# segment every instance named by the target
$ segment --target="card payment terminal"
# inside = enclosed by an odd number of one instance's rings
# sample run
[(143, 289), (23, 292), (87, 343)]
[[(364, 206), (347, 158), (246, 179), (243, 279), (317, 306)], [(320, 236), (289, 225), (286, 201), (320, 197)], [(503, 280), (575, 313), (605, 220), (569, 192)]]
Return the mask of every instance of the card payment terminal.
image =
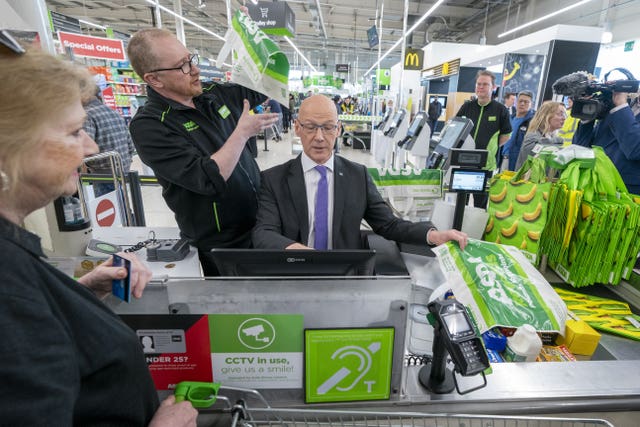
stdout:
[[(489, 367), (489, 361), (481, 339), (476, 333), (464, 306), (453, 298), (448, 300), (436, 300), (427, 305), (429, 312), (427, 316), (434, 329), (433, 354), (433, 360), (421, 369), (419, 375), (420, 383), (434, 393), (449, 393), (456, 387), (459, 394), (464, 394), (485, 386), (486, 382), (483, 371)], [(455, 376), (451, 370), (447, 369), (447, 353), (451, 356), (457, 372), (464, 376), (471, 376), (481, 373), (485, 382), (480, 386), (461, 392), (458, 386)]]

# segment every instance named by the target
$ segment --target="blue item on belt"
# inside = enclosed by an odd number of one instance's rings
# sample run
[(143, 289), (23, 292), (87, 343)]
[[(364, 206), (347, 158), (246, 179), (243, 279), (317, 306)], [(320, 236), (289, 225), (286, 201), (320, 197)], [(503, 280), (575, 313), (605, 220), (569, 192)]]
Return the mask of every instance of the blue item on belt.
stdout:
[(504, 360), (499, 353), (494, 350), (488, 349), (487, 347), (486, 352), (490, 363), (500, 363), (504, 362)]
[(494, 351), (498, 352), (504, 352), (507, 342), (507, 338), (498, 330), (494, 328), (482, 334), (486, 349), (496, 350)]

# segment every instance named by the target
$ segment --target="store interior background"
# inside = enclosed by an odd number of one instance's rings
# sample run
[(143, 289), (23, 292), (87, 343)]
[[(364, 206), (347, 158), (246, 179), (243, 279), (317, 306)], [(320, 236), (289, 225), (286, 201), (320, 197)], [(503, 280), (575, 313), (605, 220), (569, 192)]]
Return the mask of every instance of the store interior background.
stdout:
[[(640, 0), (591, 0), (576, 8), (502, 37), (505, 32), (578, 1), (560, 2), (552, 0), (454, 0), (444, 2), (408, 39), (407, 46), (425, 50), (424, 69), (436, 68), (446, 62), (460, 58), (460, 66), (467, 68), (468, 74), (432, 80), (422, 71), (402, 71), (399, 46), (380, 62), (380, 68), (391, 70), (391, 85), (378, 99), (398, 99), (404, 106), (411, 97), (414, 112), (423, 106), (428, 94), (443, 94), (454, 99), (447, 103), (443, 121), (454, 115), (460, 103), (473, 92), (473, 77), (477, 68), (487, 68), (501, 76), (506, 53), (549, 55), (557, 45), (556, 41), (595, 44), (597, 48), (593, 70), (599, 79), (614, 67), (624, 67), (640, 79), (640, 28)], [(296, 36), (292, 40), (309, 61), (311, 66), (282, 38), (274, 37), (292, 64), (291, 90), (306, 91), (300, 77), (313, 74), (312, 66), (319, 72), (345, 79), (342, 95), (358, 93), (368, 82), (363, 76), (376, 63), (379, 53), (385, 53), (402, 35), (405, 0), (354, 0), (347, 2), (336, 0), (301, 0), (287, 2), (296, 15)], [(35, 12), (50, 10), (128, 34), (153, 25), (152, 2), (141, 0), (88, 1), (84, 0), (0, 0), (0, 28), (32, 30), (41, 28)], [(227, 26), (226, 0), (161, 0), (160, 4), (173, 11), (178, 6), (186, 18), (223, 36)], [(147, 226), (176, 227), (173, 216), (164, 203), (159, 187), (143, 187), (143, 196)], [(258, 163), (262, 169), (281, 163), (295, 155), (292, 145), (293, 133), (287, 133), (281, 142), (258, 140)], [(223, 45), (220, 40), (188, 24), (183, 24), (186, 46), (213, 60)], [(408, 1), (408, 28), (436, 3), (430, 1)], [(374, 158), (365, 150), (343, 147), (340, 154), (369, 166), (376, 166)], [(369, 48), (366, 30), (377, 23), (381, 43), (380, 48)], [(615, 419), (608, 417), (615, 425), (638, 425), (634, 414), (618, 413)], [(162, 13), (162, 25), (173, 32), (182, 27), (170, 14)], [(85, 23), (83, 34), (106, 37), (103, 29)], [(349, 64), (349, 73), (335, 73), (335, 64)], [(142, 173), (147, 172), (137, 158), (132, 166)], [(244, 1), (230, 0), (231, 10), (237, 9)], [(452, 95), (450, 89), (454, 77), (459, 90)], [(384, 12), (380, 30), (380, 9), (383, 4)], [(596, 417), (600, 414), (583, 414)]]
[[(333, 95), (360, 94), (371, 86), (371, 78), (377, 68), (390, 69), (391, 83), (376, 99), (376, 109), (383, 101), (394, 100), (396, 105), (411, 105), (411, 115), (424, 108), (431, 95), (438, 95), (446, 104), (437, 130), (455, 113), (461, 104), (472, 95), (475, 71), (487, 67), (501, 79), (506, 55), (512, 53), (543, 56), (546, 68), (535, 104), (551, 98), (550, 86), (558, 76), (558, 70), (593, 72), (599, 79), (612, 68), (623, 67), (640, 77), (640, 31), (635, 24), (640, 17), (640, 2), (631, 0), (601, 0), (561, 2), (550, 0), (466, 0), (444, 1), (406, 39), (406, 48), (422, 49), (425, 53), (422, 70), (403, 71), (400, 46), (388, 52), (403, 34), (405, 0), (355, 0), (347, 3), (336, 0), (286, 1), (295, 14), (295, 36), (290, 44), (282, 37), (272, 36), (286, 54), (291, 64), (290, 87), (292, 91), (305, 92), (309, 89)], [(201, 63), (212, 66), (224, 42), (189, 23), (177, 19), (165, 10), (174, 11), (211, 32), (223, 36), (227, 27), (227, 5), (232, 11), (252, 1), (224, 0), (159, 0), (158, 4), (164, 8), (159, 17), (153, 12), (155, 0), (109, 1), (65, 0), (0, 0), (0, 27), (43, 31), (41, 16), (48, 10), (80, 19), (83, 35), (106, 37), (106, 27), (113, 29), (116, 35), (127, 35), (160, 21), (162, 26), (183, 36), (187, 47), (201, 55)], [(144, 187), (143, 196), (147, 226), (175, 226), (172, 214), (167, 210), (158, 187)], [(260, 150), (257, 159), (261, 169), (273, 166), (294, 155), (291, 144), (293, 134), (289, 132), (281, 143), (259, 141)], [(410, 28), (438, 2), (408, 0), (406, 28)], [(343, 79), (343, 88), (303, 87), (302, 78), (314, 75), (328, 75)], [(345, 147), (340, 154), (370, 166), (376, 166), (375, 159), (366, 152)], [(366, 30), (376, 25), (380, 42), (379, 47), (369, 48)], [(524, 25), (575, 3), (581, 4), (577, 7), (520, 29)], [(457, 72), (438, 78), (437, 73), (444, 64), (457, 64)], [(136, 158), (132, 166), (142, 174), (149, 172)], [(348, 73), (336, 73), (336, 64), (349, 64)], [(101, 60), (76, 58), (90, 65), (101, 65)], [(378, 56), (389, 52), (385, 57), (377, 63)], [(306, 59), (294, 51), (294, 44)], [(56, 42), (43, 39), (45, 45)]]

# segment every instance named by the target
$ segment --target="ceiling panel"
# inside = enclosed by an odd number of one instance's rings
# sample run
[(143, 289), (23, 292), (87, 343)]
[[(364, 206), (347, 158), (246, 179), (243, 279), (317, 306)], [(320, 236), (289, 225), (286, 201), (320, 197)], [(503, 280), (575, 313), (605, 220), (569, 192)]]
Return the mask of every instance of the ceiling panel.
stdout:
[[(354, 70), (357, 61), (359, 74), (369, 68), (377, 59), (378, 48), (369, 49), (365, 31), (375, 23), (376, 10), (381, 8), (383, 0), (319, 0), (320, 11), (325, 24), (327, 38), (323, 37), (318, 18), (316, 0), (296, 0), (287, 2), (296, 15), (296, 35), (294, 42), (319, 71), (333, 72), (336, 63), (351, 63)], [(414, 32), (409, 41), (413, 47), (422, 47), (428, 42), (438, 41), (461, 42), (478, 42), (486, 19), (497, 20), (527, 0), (448, 0)], [(118, 31), (131, 34), (137, 30), (153, 25), (152, 5), (144, 0), (97, 0), (45, 0), (50, 10), (111, 27)], [(223, 36), (227, 29), (226, 0), (182, 0), (183, 16)], [(382, 22), (381, 44), (383, 53), (402, 36), (404, 0), (384, 0), (384, 14)], [(220, 41), (190, 25), (184, 24), (187, 46), (191, 49), (197, 49), (203, 55), (214, 58), (223, 45)], [(408, 9), (409, 27), (418, 20), (435, 2), (431, 1), (410, 1)], [(274, 37), (293, 64), (297, 63), (295, 52), (284, 40)], [(399, 61), (400, 52), (399, 48), (382, 62), (383, 67), (389, 67)], [(175, 30), (175, 19), (163, 11), (162, 18), (163, 27)], [(173, 10), (173, 0), (161, 0), (160, 4)], [(87, 28), (88, 33), (99, 36), (104, 34), (102, 30)], [(237, 0), (231, 0), (233, 11), (244, 3)]]

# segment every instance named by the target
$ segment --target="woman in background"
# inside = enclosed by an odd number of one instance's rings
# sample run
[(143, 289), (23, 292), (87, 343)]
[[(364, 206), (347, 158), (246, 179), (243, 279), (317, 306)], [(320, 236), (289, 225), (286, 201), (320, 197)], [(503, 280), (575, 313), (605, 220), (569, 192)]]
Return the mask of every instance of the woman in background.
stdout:
[(536, 145), (552, 145), (562, 149), (563, 139), (557, 135), (557, 131), (562, 128), (566, 117), (566, 111), (564, 105), (560, 102), (548, 101), (543, 103), (531, 120), (528, 130), (524, 138), (520, 152), (514, 170), (518, 170), (524, 163), (529, 155), (537, 153)]
[[(112, 280), (126, 277), (127, 269), (112, 266), (112, 258), (76, 281), (45, 262), (39, 237), (22, 228), (23, 219), (30, 213), (47, 205), (60, 196), (77, 192), (78, 170), (84, 157), (98, 152), (98, 147), (82, 129), (86, 116), (81, 103), (81, 92), (94, 86), (87, 71), (37, 50), (24, 51), (4, 38), (0, 44), (0, 138), (0, 270), (3, 278), (0, 284), (0, 322), (4, 342), (0, 350), (0, 424), (21, 426), (70, 425), (165, 426), (196, 426), (197, 411), (188, 402), (175, 403), (173, 395), (160, 403), (146, 364), (138, 336), (99, 300), (110, 293)], [(151, 272), (131, 254), (120, 254), (132, 261), (130, 280), (133, 296), (140, 298)]]

